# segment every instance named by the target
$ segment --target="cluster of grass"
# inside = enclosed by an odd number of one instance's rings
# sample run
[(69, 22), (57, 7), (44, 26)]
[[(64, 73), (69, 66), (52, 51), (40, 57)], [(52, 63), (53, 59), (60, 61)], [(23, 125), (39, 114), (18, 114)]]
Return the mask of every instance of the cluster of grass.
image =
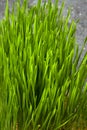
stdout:
[(86, 84), (87, 76), (87, 52), (84, 56), (79, 65), (78, 64), (86, 42), (85, 40), (81, 50), (79, 53), (79, 48), (76, 42), (75, 31), (76, 33), (76, 24), (73, 20), (69, 26), (70, 13), (69, 10), (66, 17), (63, 17), (62, 11), (63, 13), (64, 2), (61, 6), (61, 8), (58, 8), (58, 0), (56, 0), (53, 5), (51, 1), (52, 0), (48, 0), (48, 3), (41, 4), (41, 0), (38, 0), (37, 5), (32, 7), (28, 8), (27, 0), (24, 1), (21, 7), (20, 5), (20, 1), (15, 3), (16, 5), (12, 7), (12, 11), (13, 12), (9, 13), (8, 0), (7, 2), (5, 14), (5, 18), (0, 21), (0, 130), (16, 130), (16, 124), (18, 124), (18, 130), (56, 130), (60, 129), (64, 127), (68, 127), (73, 122), (78, 119), (79, 115), (85, 115), (86, 111), (83, 113), (82, 107), (86, 110), (87, 106), (86, 100), (87, 98), (87, 82)]

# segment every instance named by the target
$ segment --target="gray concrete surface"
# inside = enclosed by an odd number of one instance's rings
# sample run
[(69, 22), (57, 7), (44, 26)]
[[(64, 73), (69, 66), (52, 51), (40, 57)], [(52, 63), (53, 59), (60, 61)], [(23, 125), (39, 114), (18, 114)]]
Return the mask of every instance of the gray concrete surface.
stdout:
[[(79, 19), (79, 23), (77, 25), (77, 35), (76, 33), (77, 40), (78, 44), (79, 42), (79, 47), (81, 47), (84, 39), (87, 35), (87, 0), (65, 0), (65, 14), (67, 11), (68, 7), (71, 7), (71, 15), (72, 19), (76, 19), (75, 20)], [(2, 19), (4, 15), (5, 6), (6, 0), (0, 0), (0, 19)], [(8, 0), (9, 2), (9, 6), (10, 10), (12, 6), (12, 3), (16, 1), (17, 0)], [(36, 1), (38, 0), (30, 0), (30, 4), (32, 5), (38, 2)], [(84, 49), (84, 52), (87, 52), (87, 45)], [(59, 0), (59, 4), (61, 4), (62, 0)]]

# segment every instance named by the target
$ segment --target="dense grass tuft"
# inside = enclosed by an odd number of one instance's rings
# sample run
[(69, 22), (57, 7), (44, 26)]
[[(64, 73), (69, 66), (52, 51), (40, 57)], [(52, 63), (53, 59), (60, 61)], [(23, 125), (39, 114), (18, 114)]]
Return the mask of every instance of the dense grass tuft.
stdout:
[(61, 8), (58, 8), (58, 0), (54, 4), (49, 0), (48, 3), (41, 4), (41, 0), (38, 0), (37, 5), (32, 7), (28, 8), (27, 0), (24, 0), (23, 4), (24, 5), (20, 6), (20, 2), (16, 2), (13, 8), (11, 13), (9, 13), (8, 0), (5, 13), (5, 18), (0, 21), (0, 130), (16, 130), (16, 126), (18, 130), (57, 130), (64, 127), (68, 129), (69, 125), (76, 120), (78, 120), (78, 116), (84, 116), (87, 111), (83, 112), (82, 108), (87, 109), (87, 82), (86, 84), (87, 76), (87, 52), (84, 56), (80, 64), (78, 64), (86, 42), (86, 39), (81, 50), (79, 54), (78, 44), (76, 42), (75, 31), (76, 33), (76, 24), (73, 20), (69, 26), (70, 12), (68, 11), (67, 17), (63, 17), (63, 14), (64, 2), (61, 6)]

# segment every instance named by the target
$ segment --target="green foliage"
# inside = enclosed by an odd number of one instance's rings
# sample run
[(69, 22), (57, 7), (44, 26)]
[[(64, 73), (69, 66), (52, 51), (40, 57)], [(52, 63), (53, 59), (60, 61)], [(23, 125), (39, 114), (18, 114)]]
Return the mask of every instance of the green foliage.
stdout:
[(82, 52), (86, 42), (86, 39), (81, 50), (79, 54), (78, 47), (75, 36), (76, 28), (76, 24), (73, 20), (70, 25), (70, 27), (68, 23), (70, 18), (70, 12), (68, 12), (67, 16), (63, 18), (63, 14), (64, 2), (59, 10), (57, 5), (58, 1), (52, 4), (51, 0), (41, 6), (41, 0), (38, 0), (37, 5), (32, 7), (28, 8), (27, 0), (24, 0), (23, 4), (24, 5), (20, 6), (20, 1), (15, 3), (17, 6), (13, 6), (12, 13), (9, 13), (8, 0), (5, 13), (5, 17), (0, 23), (0, 130), (11, 130), (16, 129), (16, 123), (18, 123), (18, 130), (57, 130), (68, 124), (81, 115), (79, 114), (83, 114), (82, 110), (83, 106), (86, 111), (87, 105), (86, 101), (87, 95), (87, 82), (86, 84), (87, 76), (87, 52), (80, 63), (79, 63)]

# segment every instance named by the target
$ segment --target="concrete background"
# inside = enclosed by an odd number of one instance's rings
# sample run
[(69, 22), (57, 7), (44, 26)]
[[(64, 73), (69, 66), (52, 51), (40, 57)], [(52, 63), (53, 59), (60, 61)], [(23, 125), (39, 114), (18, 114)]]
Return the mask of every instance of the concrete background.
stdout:
[[(84, 39), (87, 35), (87, 0), (65, 0), (65, 15), (69, 6), (71, 9), (71, 15), (72, 19), (76, 19), (75, 20), (79, 19), (79, 23), (77, 25), (77, 35), (76, 33), (77, 41), (78, 42), (80, 49), (81, 47)], [(0, 0), (0, 19), (2, 19), (4, 15), (5, 6), (6, 2), (6, 0)], [(9, 2), (9, 6), (10, 10), (12, 6), (12, 3), (16, 1), (17, 0), (8, 0)], [(36, 1), (38, 0), (30, 0), (30, 5), (32, 5), (38, 2)], [(87, 52), (87, 45), (84, 49), (84, 53)], [(62, 0), (59, 0), (59, 5), (61, 4)], [(20, 0), (22, 1), (24, 0)], [(55, 0), (51, 0), (53, 1)]]

